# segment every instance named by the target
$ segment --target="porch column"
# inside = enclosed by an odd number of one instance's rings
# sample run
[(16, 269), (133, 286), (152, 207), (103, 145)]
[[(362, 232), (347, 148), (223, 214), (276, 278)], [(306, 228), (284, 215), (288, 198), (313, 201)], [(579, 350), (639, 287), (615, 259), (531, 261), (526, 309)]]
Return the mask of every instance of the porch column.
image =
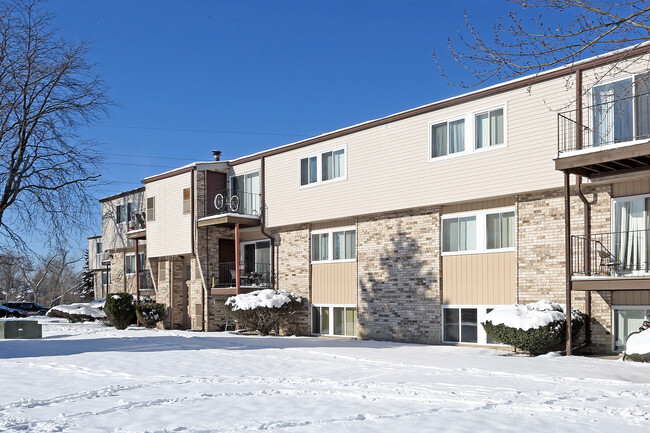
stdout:
[(240, 227), (239, 223), (235, 223), (235, 269), (236, 291), (236, 295), (240, 295), (240, 287), (241, 283), (240, 272), (240, 235), (239, 231)]
[(564, 175), (565, 214), (565, 260), (566, 298), (566, 355), (571, 356), (572, 341), (571, 330), (571, 288), (571, 229), (570, 225), (571, 221), (570, 216), (570, 174), (565, 170)]

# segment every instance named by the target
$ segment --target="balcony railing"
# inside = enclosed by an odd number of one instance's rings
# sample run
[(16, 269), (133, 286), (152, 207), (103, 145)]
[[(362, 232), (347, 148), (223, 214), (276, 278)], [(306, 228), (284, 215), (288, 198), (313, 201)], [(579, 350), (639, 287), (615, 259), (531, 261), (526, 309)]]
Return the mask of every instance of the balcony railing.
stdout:
[(650, 274), (650, 230), (627, 231), (595, 234), (588, 237), (577, 235), (572, 236), (571, 249), (571, 258), (572, 262), (571, 271), (573, 276), (610, 277), (626, 277)]
[[(246, 263), (240, 271), (240, 286), (266, 288), (270, 287), (270, 263), (251, 263), (246, 266)], [(235, 287), (236, 283), (236, 262), (228, 262), (226, 263), (219, 263), (218, 268), (218, 273), (212, 276), (211, 287), (226, 288)]]
[(206, 194), (206, 199), (204, 203), (204, 216), (211, 216), (230, 213), (236, 214), (256, 216), (260, 216), (260, 194), (241, 192), (234, 195), (225, 190), (217, 192)]
[(135, 231), (139, 230), (146, 229), (146, 212), (133, 212), (129, 217), (128, 224), (128, 231)]
[(646, 104), (649, 94), (641, 94), (633, 96), (612, 95), (600, 97), (609, 101), (594, 105), (583, 107), (581, 113), (577, 110), (566, 111), (558, 114), (558, 154), (585, 149), (592, 149), (615, 144), (627, 143), (650, 138), (650, 120), (647, 113), (640, 108), (641, 100)]

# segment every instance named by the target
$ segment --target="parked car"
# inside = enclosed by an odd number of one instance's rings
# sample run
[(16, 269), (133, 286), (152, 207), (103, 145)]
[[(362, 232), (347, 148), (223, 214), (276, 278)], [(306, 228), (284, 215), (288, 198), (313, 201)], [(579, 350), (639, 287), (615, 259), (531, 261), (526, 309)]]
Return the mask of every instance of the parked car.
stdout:
[(43, 306), (35, 302), (10, 302), (3, 304), (9, 308), (18, 309), (24, 311), (29, 315), (37, 315), (44, 316), (49, 310), (49, 308)]
[(28, 316), (27, 312), (23, 311), (23, 310), (11, 308), (4, 305), (0, 305), (0, 317), (26, 317)]

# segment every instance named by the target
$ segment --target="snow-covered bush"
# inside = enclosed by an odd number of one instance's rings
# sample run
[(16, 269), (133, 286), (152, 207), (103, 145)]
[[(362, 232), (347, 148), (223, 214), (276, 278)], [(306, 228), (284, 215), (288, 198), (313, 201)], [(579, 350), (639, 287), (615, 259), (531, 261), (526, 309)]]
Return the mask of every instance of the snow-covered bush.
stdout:
[(132, 295), (128, 293), (115, 293), (107, 295), (104, 310), (109, 320), (116, 329), (124, 330), (135, 320), (135, 309)]
[(137, 318), (142, 325), (148, 328), (153, 328), (160, 322), (164, 319), (166, 312), (166, 308), (164, 304), (151, 302), (141, 302), (135, 306), (135, 310)]
[(630, 335), (626, 341), (625, 356), (625, 360), (640, 362), (650, 362), (650, 330), (646, 330), (641, 332)]
[(272, 331), (279, 335), (280, 327), (286, 324), (299, 308), (302, 301), (300, 297), (292, 293), (285, 291), (278, 291), (271, 289), (265, 289), (230, 297), (225, 304), (227, 309), (241, 325), (248, 329), (259, 331), (263, 335), (267, 335)]
[[(566, 339), (566, 318), (564, 305), (543, 300), (538, 302), (525, 305), (514, 305), (498, 307), (486, 315), (485, 320), (482, 324), (487, 334), (497, 342), (509, 345), (533, 355), (537, 355), (547, 353), (553, 350), (561, 349)], [(584, 315), (577, 310), (572, 309), (571, 318), (573, 339), (577, 338), (579, 332), (584, 324)]]
[(100, 320), (106, 319), (106, 314), (102, 311), (96, 308), (93, 308), (89, 303), (73, 303), (75, 304), (55, 306), (47, 312), (47, 316), (50, 317), (64, 318), (73, 323)]

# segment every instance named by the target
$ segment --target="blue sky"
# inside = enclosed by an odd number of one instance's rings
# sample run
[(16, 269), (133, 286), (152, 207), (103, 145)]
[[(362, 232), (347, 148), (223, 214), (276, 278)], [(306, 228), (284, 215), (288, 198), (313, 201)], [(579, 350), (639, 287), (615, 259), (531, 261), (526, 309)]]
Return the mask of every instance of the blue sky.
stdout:
[[(445, 51), (448, 37), (456, 34), (457, 27), (464, 25), (462, 4), (485, 31), (491, 29), (498, 16), (505, 15), (509, 3), (504, 0), (437, 1), (433, 0), (367, 1), (348, 0), (184, 1), (158, 0), (52, 0), (43, 6), (56, 15), (55, 21), (64, 39), (92, 41), (89, 56), (105, 79), (115, 104), (108, 119), (81, 129), (81, 137), (97, 140), (108, 159), (102, 180), (107, 183), (93, 192), (99, 198), (138, 187), (142, 178), (197, 160), (211, 160), (211, 149), (220, 149), (227, 160), (464, 93), (463, 89), (450, 86), (437, 70), (432, 55), (434, 49)], [(98, 204), (96, 225), (88, 228), (88, 236), (102, 232)]]

